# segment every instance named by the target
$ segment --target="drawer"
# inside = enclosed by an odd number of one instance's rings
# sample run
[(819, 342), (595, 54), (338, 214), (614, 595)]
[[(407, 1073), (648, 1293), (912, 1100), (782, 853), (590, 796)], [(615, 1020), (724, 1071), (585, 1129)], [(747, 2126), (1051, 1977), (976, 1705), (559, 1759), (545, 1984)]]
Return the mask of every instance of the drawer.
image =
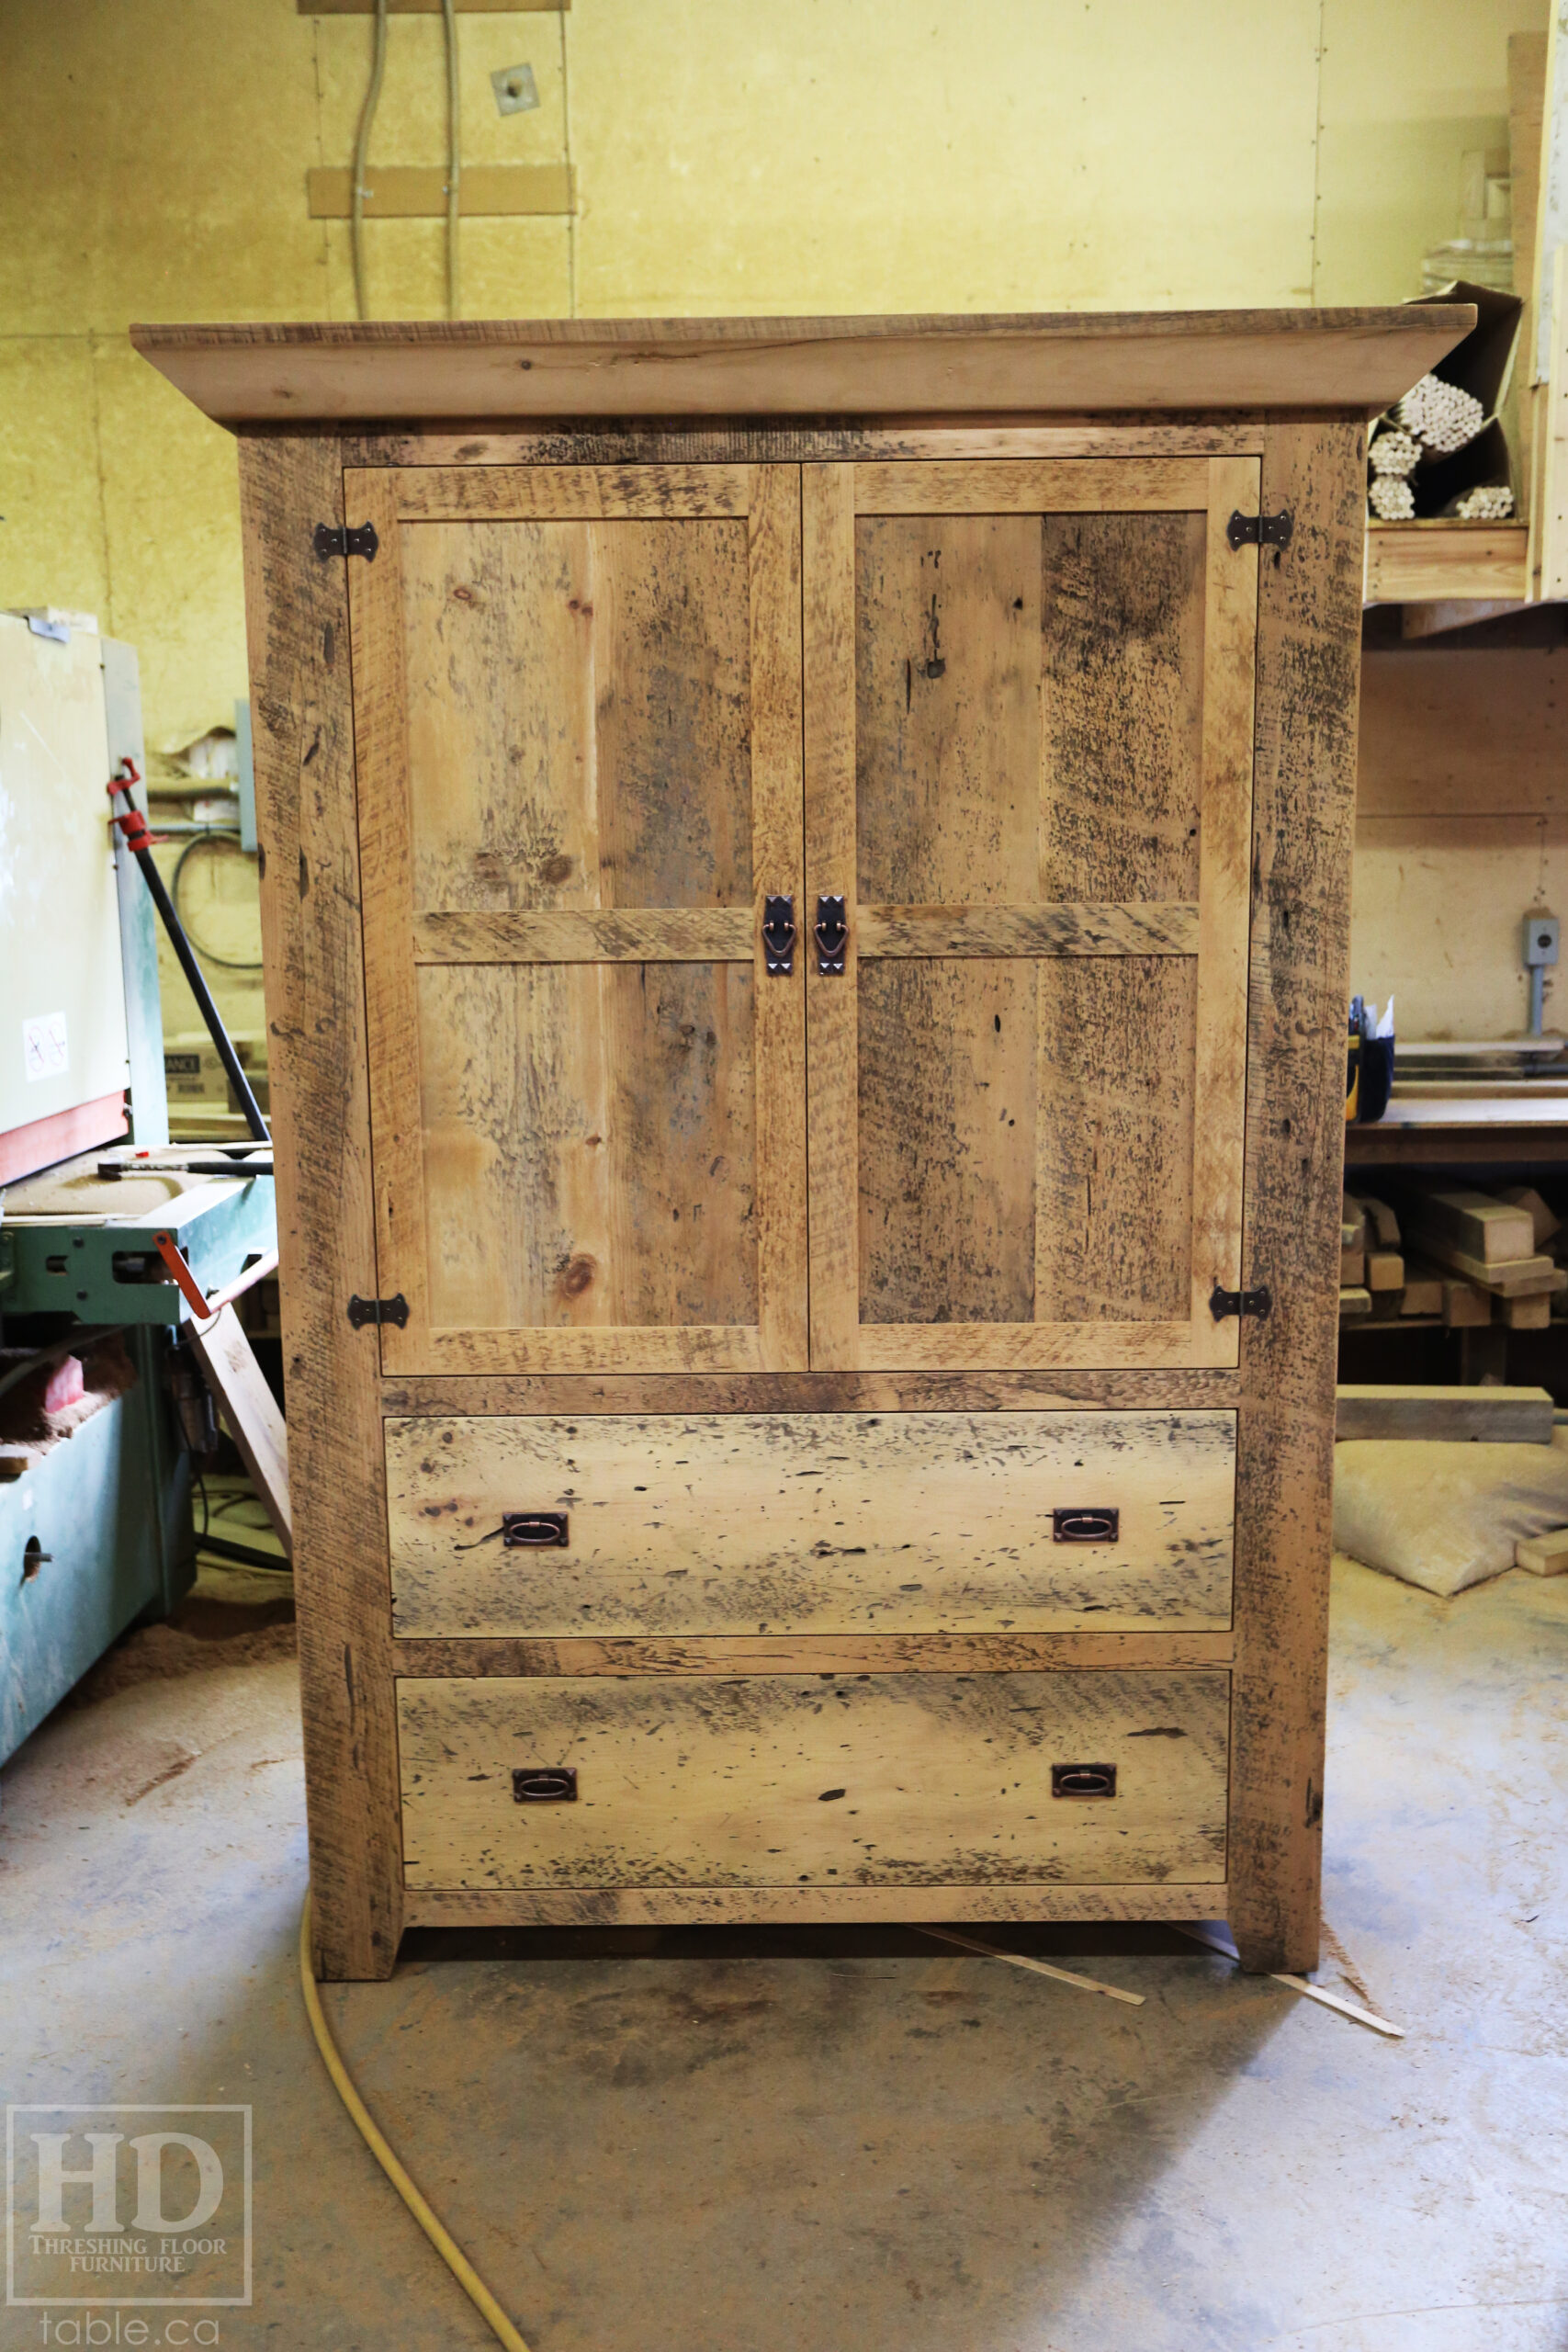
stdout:
[[(386, 1438), (394, 1631), (400, 1636), (750, 1634), (789, 1632), (1025, 1632), (1082, 1629), (1221, 1630), (1231, 1619), (1235, 1418), (1233, 1410), (1173, 1411), (451, 1418), (388, 1422)], [(563, 1521), (565, 1538), (533, 1546), (508, 1544), (503, 1516), (551, 1514)]]
[[(397, 1683), (405, 1881), (416, 1888), (946, 1884), (1168, 1881), (1208, 1884), (1224, 1880), (1229, 1675), (1215, 1668), (1179, 1671), (457, 1679), (404, 1678)], [(1054, 1793), (1064, 1771), (1112, 1784), (1105, 1794)], [(572, 1795), (531, 1796), (549, 1775)]]

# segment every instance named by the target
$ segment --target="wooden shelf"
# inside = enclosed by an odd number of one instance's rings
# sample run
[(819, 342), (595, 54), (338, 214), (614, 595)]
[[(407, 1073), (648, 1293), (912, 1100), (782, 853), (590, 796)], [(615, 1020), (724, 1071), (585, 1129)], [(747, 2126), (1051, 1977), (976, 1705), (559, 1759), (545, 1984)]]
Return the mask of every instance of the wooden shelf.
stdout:
[(1529, 1163), (1560, 1166), (1568, 1164), (1568, 1123), (1478, 1122), (1457, 1116), (1451, 1123), (1407, 1125), (1379, 1124), (1347, 1126), (1345, 1157), (1347, 1167), (1505, 1165)]
[(1529, 530), (1525, 522), (1472, 523), (1438, 520), (1391, 524), (1369, 523), (1366, 543), (1364, 603), (1431, 604), (1473, 600), (1497, 604), (1523, 604), (1527, 594)]

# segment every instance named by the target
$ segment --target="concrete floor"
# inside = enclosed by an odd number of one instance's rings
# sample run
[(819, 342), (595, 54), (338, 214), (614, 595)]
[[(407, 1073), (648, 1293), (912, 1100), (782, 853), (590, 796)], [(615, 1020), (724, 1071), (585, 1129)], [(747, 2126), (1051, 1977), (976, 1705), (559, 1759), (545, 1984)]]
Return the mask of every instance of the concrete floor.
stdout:
[[(915, 1933), (418, 1938), (390, 1984), (329, 1990), (327, 2007), (370, 2107), (537, 2352), (1559, 2352), (1568, 2342), (1565, 1999), (1568, 1586), (1514, 1574), (1444, 1603), (1343, 1563), (1336, 1577), (1325, 1916), (1371, 2004), (1409, 2030), (1388, 2042), (1159, 1931), (1042, 1931), (1023, 1940), (1148, 1996), (1136, 2009), (925, 1941)], [(6, 1770), (0, 1820), (0, 1943), (9, 2100), (251, 2101), (256, 2164), (254, 2306), (220, 2314), (220, 2343), (233, 2347), (477, 2347), (493, 2341), (383, 2182), (334, 2098), (308, 2036), (294, 1976), (305, 1855), (294, 1669), (271, 1635), (249, 1662), (139, 1684), (56, 1714)], [(38, 2312), (8, 2311), (6, 2345), (48, 2342)]]

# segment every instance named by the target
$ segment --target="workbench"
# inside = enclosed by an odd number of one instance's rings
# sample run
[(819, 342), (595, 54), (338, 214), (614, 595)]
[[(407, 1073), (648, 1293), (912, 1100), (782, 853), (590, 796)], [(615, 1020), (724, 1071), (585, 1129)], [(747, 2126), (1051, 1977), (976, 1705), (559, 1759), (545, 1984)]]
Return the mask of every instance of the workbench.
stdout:
[[(197, 1293), (210, 1302), (276, 1250), (273, 1181), (156, 1175), (156, 1167), (190, 1155), (127, 1146), (91, 1153), (7, 1188), (0, 1221), (0, 1306), (13, 1347), (29, 1345), (78, 1355), (89, 1373), (85, 1418), (70, 1413), (27, 1442), (0, 1436), (0, 1760), (11, 1754), (123, 1630), (140, 1618), (169, 1615), (196, 1574), (189, 1459), (170, 1391), (171, 1351), (193, 1319), (194, 1306), (156, 1246), (160, 1233), (169, 1238)], [(100, 1165), (126, 1169), (119, 1180), (99, 1176)]]

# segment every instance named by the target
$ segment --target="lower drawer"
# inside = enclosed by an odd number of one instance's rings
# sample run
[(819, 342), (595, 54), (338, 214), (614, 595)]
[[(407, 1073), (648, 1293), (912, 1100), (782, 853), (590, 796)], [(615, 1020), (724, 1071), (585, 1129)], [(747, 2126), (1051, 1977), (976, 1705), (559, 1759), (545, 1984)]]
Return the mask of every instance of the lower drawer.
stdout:
[[(406, 1636), (926, 1632), (1225, 1629), (1231, 1618), (1235, 1426), (1234, 1410), (452, 1418), (389, 1421), (386, 1440), (394, 1633)], [(533, 1547), (507, 1540), (509, 1513), (532, 1521), (509, 1532), (551, 1539)]]
[(1230, 1677), (1219, 1669), (1176, 1671), (461, 1679), (405, 1678), (397, 1683), (405, 1880), (416, 1888), (1081, 1883), (1168, 1880), (1204, 1884), (1224, 1880)]

